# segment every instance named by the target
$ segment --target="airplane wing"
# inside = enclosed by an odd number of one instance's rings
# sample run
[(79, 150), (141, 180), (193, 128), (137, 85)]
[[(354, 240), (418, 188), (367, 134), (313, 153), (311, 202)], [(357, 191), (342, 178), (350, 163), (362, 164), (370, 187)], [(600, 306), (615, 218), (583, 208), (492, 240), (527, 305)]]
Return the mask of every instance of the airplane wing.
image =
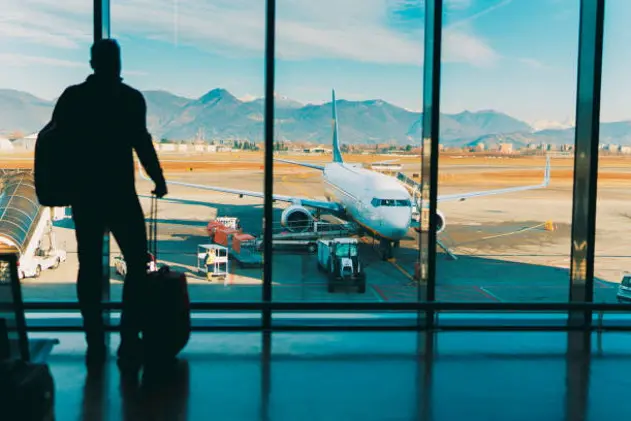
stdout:
[(437, 201), (443, 201), (460, 200), (460, 202), (469, 198), (478, 197), (523, 191), (535, 189), (544, 188), (548, 186), (550, 181), (550, 159), (548, 155), (546, 159), (546, 164), (543, 182), (540, 184), (528, 186), (522, 186), (484, 191), (463, 193), (458, 194), (442, 195), (438, 196)]
[(296, 165), (310, 168), (324, 171), (324, 167), (322, 166), (317, 165), (313, 164), (305, 163), (294, 161), (276, 158), (274, 158), (275, 161), (292, 164)]
[[(281, 201), (333, 212), (342, 212), (343, 210), (342, 206), (335, 202), (320, 201), (313, 199), (280, 195), (274, 194), (272, 197), (274, 201)], [(167, 184), (172, 185), (176, 185), (193, 188), (213, 191), (237, 195), (241, 197), (246, 196), (264, 199), (264, 193), (238, 189), (233, 189), (214, 186), (204, 185), (167, 180)], [(138, 165), (141, 178), (148, 181), (152, 180), (147, 176), (139, 163)]]

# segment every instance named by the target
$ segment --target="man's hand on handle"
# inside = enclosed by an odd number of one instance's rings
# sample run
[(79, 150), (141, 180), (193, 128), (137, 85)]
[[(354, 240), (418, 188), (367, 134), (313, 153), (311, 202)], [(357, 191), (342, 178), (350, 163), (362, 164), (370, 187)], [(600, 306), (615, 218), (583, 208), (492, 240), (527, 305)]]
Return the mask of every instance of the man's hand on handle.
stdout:
[(165, 196), (168, 192), (167, 188), (166, 183), (164, 180), (160, 180), (160, 181), (155, 183), (155, 189), (151, 192), (156, 195), (157, 198), (161, 198)]

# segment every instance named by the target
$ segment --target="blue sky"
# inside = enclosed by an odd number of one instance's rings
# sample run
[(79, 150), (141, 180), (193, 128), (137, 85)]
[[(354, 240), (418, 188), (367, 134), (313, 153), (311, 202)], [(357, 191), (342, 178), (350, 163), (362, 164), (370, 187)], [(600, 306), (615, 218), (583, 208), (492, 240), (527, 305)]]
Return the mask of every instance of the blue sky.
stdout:
[[(567, 122), (574, 118), (578, 33), (579, 0), (446, 0), (442, 82), (442, 107), (445, 112), (494, 109), (530, 122)], [(380, 98), (409, 109), (420, 110), (422, 95), (423, 0), (278, 0), (276, 90), (280, 94), (305, 103), (329, 101), (330, 88), (335, 86), (339, 98), (354, 99)], [(111, 0), (112, 34), (122, 43), (125, 80), (140, 89), (163, 89), (187, 97), (198, 97), (214, 87), (224, 87), (240, 98), (258, 97), (263, 95), (264, 2), (259, 0)], [(91, 0), (4, 0), (0, 26), (0, 65), (0, 87), (23, 90), (48, 99), (56, 98), (66, 85), (82, 80), (90, 71), (87, 61), (91, 35)], [(631, 1), (611, 0), (607, 2), (602, 121), (631, 120), (630, 57), (626, 47), (631, 40)]]

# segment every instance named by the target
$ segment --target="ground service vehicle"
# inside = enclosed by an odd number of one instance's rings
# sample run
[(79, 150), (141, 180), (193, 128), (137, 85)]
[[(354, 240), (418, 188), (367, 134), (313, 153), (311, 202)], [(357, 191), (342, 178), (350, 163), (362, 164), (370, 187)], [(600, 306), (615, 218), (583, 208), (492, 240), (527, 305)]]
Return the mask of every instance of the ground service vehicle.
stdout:
[(20, 256), (18, 263), (18, 275), (20, 279), (32, 277), (38, 278), (43, 270), (59, 268), (60, 264), (66, 261), (67, 257), (66, 251), (57, 247), (56, 240), (50, 221), (49, 221), (41, 238), (37, 243), (30, 246)]
[(623, 303), (627, 303), (631, 302), (631, 274), (626, 273), (628, 274), (624, 274), (621, 282), (618, 288), (617, 294), (617, 298), (618, 302)]
[(318, 269), (325, 272), (328, 277), (328, 292), (334, 292), (336, 287), (341, 285), (352, 286), (357, 286), (359, 293), (365, 293), (366, 287), (366, 277), (362, 267), (359, 261), (358, 244), (358, 240), (354, 238), (335, 238), (330, 240), (324, 239), (318, 240)]
[(53, 249), (47, 250), (38, 248), (35, 252), (33, 256), (21, 258), (18, 263), (18, 274), (20, 278), (33, 277), (38, 278), (42, 271), (48, 269), (57, 269), (61, 263), (66, 261), (67, 256), (66, 251), (59, 249)]

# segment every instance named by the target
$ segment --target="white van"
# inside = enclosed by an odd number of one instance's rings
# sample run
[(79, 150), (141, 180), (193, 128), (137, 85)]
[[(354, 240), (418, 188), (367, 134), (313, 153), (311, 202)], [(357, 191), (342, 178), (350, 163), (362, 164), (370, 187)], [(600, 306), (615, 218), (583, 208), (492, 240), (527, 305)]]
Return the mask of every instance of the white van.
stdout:
[[(56, 269), (62, 263), (66, 261), (67, 257), (67, 251), (57, 248), (54, 233), (52, 229), (52, 225), (49, 224), (47, 231), (43, 234), (42, 239), (32, 253), (27, 252), (21, 255), (18, 261), (18, 275), (20, 279), (31, 277), (38, 278), (43, 270), (52, 269)], [(43, 247), (43, 240), (47, 240), (48, 247)]]
[(18, 264), (18, 270), (19, 278), (22, 279), (26, 277), (39, 277), (42, 271), (48, 269), (56, 269), (61, 263), (66, 261), (67, 253), (63, 250), (56, 249), (48, 250), (37, 249), (34, 255), (30, 257), (25, 256), (19, 259)]

